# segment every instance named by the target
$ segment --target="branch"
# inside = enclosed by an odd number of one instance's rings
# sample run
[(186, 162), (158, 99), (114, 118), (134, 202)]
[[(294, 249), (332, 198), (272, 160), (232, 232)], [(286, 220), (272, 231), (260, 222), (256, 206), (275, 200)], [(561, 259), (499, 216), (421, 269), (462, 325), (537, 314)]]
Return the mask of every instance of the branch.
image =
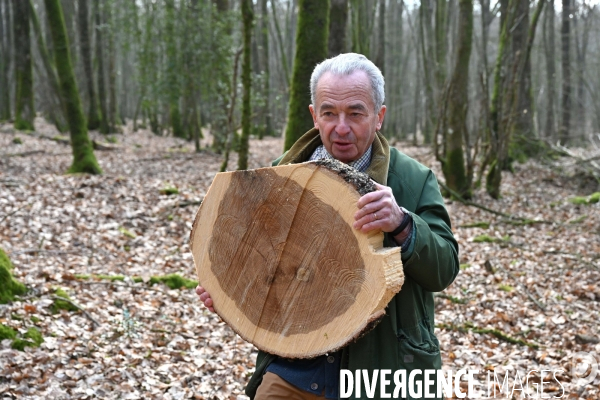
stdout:
[(81, 306), (73, 301), (69, 299), (62, 297), (54, 295), (53, 295), (49, 297), (55, 300), (57, 300), (64, 301), (69, 303), (78, 309), (82, 311), (85, 316), (91, 321), (98, 326), (101, 326), (100, 322), (99, 322), (88, 312)]

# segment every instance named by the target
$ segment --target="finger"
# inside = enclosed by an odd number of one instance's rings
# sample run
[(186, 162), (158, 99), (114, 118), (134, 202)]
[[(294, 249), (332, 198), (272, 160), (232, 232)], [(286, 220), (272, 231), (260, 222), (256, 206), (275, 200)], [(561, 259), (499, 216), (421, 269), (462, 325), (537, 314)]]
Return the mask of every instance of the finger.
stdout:
[(200, 300), (204, 302), (208, 299), (210, 299), (210, 297), (209, 293), (205, 292), (200, 295)]
[(195, 290), (198, 296), (199, 295), (200, 295), (205, 292), (205, 290), (202, 286), (198, 285), (195, 289)]
[(359, 209), (364, 207), (366, 205), (373, 202), (378, 200), (385, 194), (384, 190), (379, 189), (375, 191), (368, 193), (363, 196), (358, 200), (357, 205)]
[(204, 301), (204, 305), (208, 308), (210, 309), (213, 308), (213, 302), (212, 298), (208, 297), (210, 298), (208, 298)]

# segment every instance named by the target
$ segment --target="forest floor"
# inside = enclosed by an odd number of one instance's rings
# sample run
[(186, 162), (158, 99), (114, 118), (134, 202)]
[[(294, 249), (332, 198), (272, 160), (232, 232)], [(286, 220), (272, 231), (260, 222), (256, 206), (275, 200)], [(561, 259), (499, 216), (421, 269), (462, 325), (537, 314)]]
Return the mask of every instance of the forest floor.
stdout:
[[(145, 399), (244, 399), (243, 388), (253, 370), (257, 351), (201, 305), (193, 289), (171, 289), (163, 284), (150, 285), (150, 277), (176, 274), (194, 280), (195, 272), (189, 246), (189, 234), (196, 211), (220, 165), (221, 157), (206, 150), (196, 154), (191, 143), (169, 137), (159, 137), (145, 131), (115, 135), (116, 143), (106, 143), (106, 139), (92, 131), (92, 138), (114, 149), (95, 151), (104, 175), (64, 175), (71, 162), (70, 146), (57, 140), (53, 128), (38, 119), (35, 133), (16, 132), (10, 124), (0, 125), (0, 245), (14, 262), (14, 276), (29, 288), (28, 294), (9, 305), (0, 305), (0, 322), (22, 333), (35, 326), (45, 338), (40, 348), (12, 349), (10, 339), (0, 342), (0, 398), (39, 399)], [(600, 375), (586, 380), (600, 361), (600, 203), (573, 204), (574, 196), (589, 196), (594, 190), (564, 166), (572, 162), (564, 159), (562, 167), (533, 161), (515, 165), (515, 172), (503, 174), (502, 199), (494, 200), (478, 189), (472, 201), (518, 218), (509, 219), (456, 201), (446, 202), (460, 249), (461, 272), (449, 288), (436, 296), (436, 332), (441, 344), (444, 369), (479, 369), (478, 379), (485, 385), (488, 371), (507, 381), (514, 398), (522, 398), (528, 372), (530, 388), (544, 380), (544, 397), (600, 399)], [(267, 166), (282, 150), (282, 138), (251, 140), (250, 168)], [(442, 175), (430, 148), (398, 143), (397, 147)], [(75, 311), (51, 312), (58, 288), (64, 289), (79, 308)], [(168, 195), (169, 188), (178, 188), (178, 193)], [(236, 160), (233, 156), (229, 168), (235, 168)], [(493, 398), (507, 398), (498, 391)]]

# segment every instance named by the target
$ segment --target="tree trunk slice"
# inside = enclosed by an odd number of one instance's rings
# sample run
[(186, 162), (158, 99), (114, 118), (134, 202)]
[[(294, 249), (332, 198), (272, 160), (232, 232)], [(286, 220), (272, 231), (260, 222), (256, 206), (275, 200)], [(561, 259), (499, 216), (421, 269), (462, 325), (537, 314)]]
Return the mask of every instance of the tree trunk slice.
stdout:
[(369, 177), (339, 162), (319, 161), (253, 170), (229, 172), (217, 174), (196, 216), (191, 233), (191, 247), (199, 281), (213, 299), (215, 311), (244, 339), (266, 352), (288, 358), (308, 358), (336, 350), (355, 340), (375, 325), (384, 314), (385, 307), (402, 286), (404, 278), (399, 248), (383, 248), (383, 232), (375, 231), (365, 234), (352, 228), (357, 202), (361, 195), (375, 189)]

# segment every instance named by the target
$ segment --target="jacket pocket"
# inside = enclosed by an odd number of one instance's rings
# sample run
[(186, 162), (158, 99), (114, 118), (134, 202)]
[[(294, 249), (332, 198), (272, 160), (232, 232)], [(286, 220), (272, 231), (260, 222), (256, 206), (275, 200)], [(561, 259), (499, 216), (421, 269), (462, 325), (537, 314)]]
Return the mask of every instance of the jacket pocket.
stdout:
[[(406, 396), (400, 396), (400, 398), (409, 399), (437, 398), (437, 371), (441, 369), (441, 358), (439, 342), (435, 336), (424, 326), (420, 326), (421, 336), (421, 342), (417, 342), (414, 338), (410, 336), (401, 330), (398, 333), (398, 355), (400, 363), (406, 370)], [(412, 392), (410, 389), (410, 377), (413, 373)]]

